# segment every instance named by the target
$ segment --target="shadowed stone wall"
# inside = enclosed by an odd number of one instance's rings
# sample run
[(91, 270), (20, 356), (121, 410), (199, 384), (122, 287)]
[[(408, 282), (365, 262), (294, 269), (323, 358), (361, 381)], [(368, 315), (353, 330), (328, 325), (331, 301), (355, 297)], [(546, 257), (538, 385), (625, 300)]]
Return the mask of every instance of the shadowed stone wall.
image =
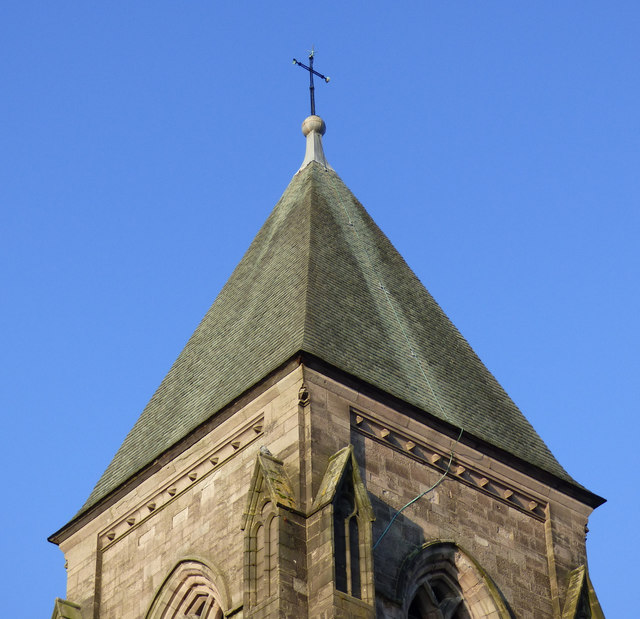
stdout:
[[(481, 566), (505, 600), (507, 608), (521, 619), (539, 619), (559, 616), (559, 608), (553, 600), (564, 601), (570, 571), (586, 561), (585, 527), (591, 508), (463, 443), (458, 443), (449, 473), (441, 484), (408, 508), (397, 519), (373, 553), (378, 617), (406, 617), (399, 594), (403, 589), (403, 568), (408, 559), (426, 543), (436, 540), (450, 540), (466, 550)], [(313, 483), (317, 485), (324, 457), (348, 443), (353, 444), (363, 480), (371, 500), (375, 516), (373, 539), (375, 544), (397, 510), (441, 479), (455, 441), (377, 401), (320, 374), (305, 370), (305, 380), (310, 392), (313, 411), (312, 423), (314, 442), (319, 445)]]

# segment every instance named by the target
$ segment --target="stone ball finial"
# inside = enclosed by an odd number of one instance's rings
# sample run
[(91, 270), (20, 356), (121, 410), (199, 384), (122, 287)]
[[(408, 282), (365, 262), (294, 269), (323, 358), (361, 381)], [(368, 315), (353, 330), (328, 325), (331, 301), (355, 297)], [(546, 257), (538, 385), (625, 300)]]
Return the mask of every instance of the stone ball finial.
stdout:
[(311, 115), (304, 120), (302, 124), (302, 132), (305, 137), (310, 133), (314, 131), (321, 135), (324, 135), (326, 131), (326, 126), (323, 120), (319, 116), (315, 115)]

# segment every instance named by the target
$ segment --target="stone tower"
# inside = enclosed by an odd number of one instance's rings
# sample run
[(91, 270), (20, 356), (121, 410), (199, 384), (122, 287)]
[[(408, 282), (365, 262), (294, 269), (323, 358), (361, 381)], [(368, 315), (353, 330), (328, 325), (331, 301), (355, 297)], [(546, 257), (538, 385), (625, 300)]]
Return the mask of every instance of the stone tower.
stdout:
[(66, 555), (68, 575), (67, 600), (55, 600), (54, 618), (85, 619), (343, 618), (456, 619), (517, 617), (522, 619), (603, 617), (586, 568), (585, 529), (589, 513), (604, 501), (573, 481), (326, 160), (322, 150), (323, 120), (313, 115), (302, 124), (307, 143), (305, 161), (77, 515), (50, 538)]

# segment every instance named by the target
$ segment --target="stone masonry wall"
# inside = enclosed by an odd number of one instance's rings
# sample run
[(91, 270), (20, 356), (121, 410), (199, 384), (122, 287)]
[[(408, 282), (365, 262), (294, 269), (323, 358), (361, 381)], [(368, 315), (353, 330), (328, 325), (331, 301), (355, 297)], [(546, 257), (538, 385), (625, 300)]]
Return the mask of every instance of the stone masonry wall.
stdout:
[(299, 452), (298, 392), (302, 379), (302, 370), (298, 368), (218, 427), (60, 545), (68, 562), (67, 598), (81, 604), (84, 618), (97, 617), (104, 619), (139, 619), (145, 616), (155, 594), (176, 564), (187, 557), (202, 559), (218, 573), (216, 585), (222, 594), (224, 611), (240, 607), (243, 600), (243, 561), (244, 533), (240, 528), (257, 452), (262, 444), (282, 459), (295, 491), (299, 493)]
[[(278, 509), (279, 552), (277, 596), (261, 602), (250, 615), (257, 617), (341, 617), (362, 618), (372, 616), (372, 606), (335, 590), (331, 506), (309, 513), (331, 456), (351, 443), (374, 511), (373, 542), (377, 540), (395, 512), (441, 478), (455, 440), (357, 391), (306, 367), (298, 367), (234, 414), (60, 544), (68, 563), (68, 599), (81, 605), (84, 619), (143, 619), (160, 587), (179, 561), (189, 558), (202, 561), (211, 567), (223, 610), (240, 619), (243, 614), (245, 532), (240, 529), (259, 448), (264, 444), (282, 463), (297, 502), (296, 510)], [(591, 508), (462, 442), (455, 446), (455, 457), (446, 479), (435, 489), (405, 510), (373, 553), (377, 617), (404, 618), (401, 595), (407, 558), (424, 544), (436, 540), (451, 541), (479, 562), (519, 619), (557, 618), (565, 597), (569, 572), (585, 562), (584, 528)]]
[[(558, 616), (558, 606), (552, 603), (553, 594), (563, 604), (569, 571), (585, 561), (584, 527), (591, 509), (551, 488), (463, 444), (458, 443), (451, 471), (440, 485), (401, 514), (373, 554), (379, 617), (403, 617), (396, 596), (402, 573), (403, 560), (426, 542), (437, 540), (453, 541), (478, 561), (497, 586), (516, 617), (524, 619), (540, 619)], [(455, 441), (362, 394), (315, 372), (305, 369), (305, 380), (311, 394), (313, 444), (315, 448), (313, 484), (316, 489), (328, 456), (349, 443), (353, 444), (363, 480), (372, 501), (375, 516), (373, 540), (377, 540), (395, 512), (438, 480)], [(440, 453), (439, 468), (425, 461), (425, 454)], [(549, 544), (549, 528), (553, 533), (553, 541)]]

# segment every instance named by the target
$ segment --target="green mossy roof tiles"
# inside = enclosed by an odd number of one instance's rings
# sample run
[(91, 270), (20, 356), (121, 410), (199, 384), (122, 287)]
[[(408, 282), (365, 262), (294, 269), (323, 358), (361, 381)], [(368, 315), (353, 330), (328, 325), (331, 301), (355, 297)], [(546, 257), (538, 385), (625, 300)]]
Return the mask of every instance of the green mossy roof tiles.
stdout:
[[(337, 174), (313, 162), (295, 176), (213, 304), (121, 446), (81, 511), (88, 509), (297, 352), (303, 350), (423, 410), (463, 428), (467, 432), (569, 482), (574, 483), (550, 451)], [(405, 333), (421, 362), (440, 404), (434, 398), (417, 362), (409, 353)]]

